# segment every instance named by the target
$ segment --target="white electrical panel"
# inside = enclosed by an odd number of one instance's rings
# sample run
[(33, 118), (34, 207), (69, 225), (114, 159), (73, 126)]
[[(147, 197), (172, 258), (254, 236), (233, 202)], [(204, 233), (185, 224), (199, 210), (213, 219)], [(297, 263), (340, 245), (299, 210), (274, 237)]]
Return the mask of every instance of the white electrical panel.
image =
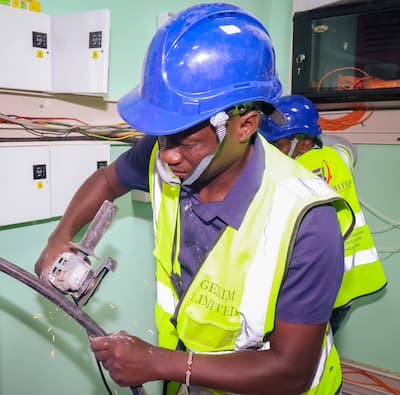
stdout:
[(53, 53), (52, 92), (63, 92), (87, 94), (91, 93), (108, 94), (109, 45), (110, 15), (109, 10), (98, 10), (96, 11), (84, 12), (64, 15), (52, 16), (52, 45)]
[(83, 94), (106, 95), (108, 91), (109, 47), (110, 25), (110, 10), (98, 10), (62, 15), (51, 16), (46, 14), (0, 5), (0, 50), (1, 54), (0, 71), (0, 84), (2, 88)]
[(58, 216), (62, 215), (68, 203), (77, 189), (84, 180), (100, 167), (108, 165), (110, 156), (110, 148), (108, 144), (101, 143), (97, 144), (70, 144), (39, 146), (0, 146), (0, 183), (1, 187), (0, 200), (0, 226), (29, 222)]
[(50, 217), (51, 210), (49, 176), (48, 172), (49, 166), (49, 151), (48, 147), (36, 146), (38, 147), (0, 147), (0, 183), (1, 187), (0, 200), (0, 226), (10, 224), (36, 220)]
[(99, 168), (108, 164), (110, 156), (110, 148), (108, 144), (100, 143), (101, 144), (79, 145), (62, 145), (52, 146), (50, 150), (51, 180), (51, 191), (52, 199), (51, 216), (59, 216), (63, 214), (68, 203), (75, 192), (85, 179)]
[(38, 90), (51, 91), (51, 74), (52, 66), (51, 39), (50, 35), (51, 27), (51, 20), (48, 15), (36, 12), (25, 10), (3, 5), (0, 5), (0, 51), (1, 55), (0, 70), (0, 87), (15, 89)]

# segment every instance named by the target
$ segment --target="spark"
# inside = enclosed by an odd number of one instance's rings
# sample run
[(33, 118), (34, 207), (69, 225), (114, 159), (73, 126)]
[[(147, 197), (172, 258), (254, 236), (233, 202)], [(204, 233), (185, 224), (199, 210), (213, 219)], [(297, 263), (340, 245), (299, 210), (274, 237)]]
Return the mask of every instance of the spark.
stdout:
[(60, 309), (58, 308), (57, 308), (53, 311), (48, 311), (46, 314), (42, 313), (36, 313), (32, 315), (33, 319), (37, 319), (46, 317), (50, 320), (52, 320), (54, 318), (54, 314)]
[(115, 309), (115, 306), (112, 304), (109, 305), (111, 309)]
[[(55, 313), (59, 310), (58, 306), (54, 311), (48, 311), (47, 314), (39, 313), (33, 314), (33, 319), (48, 318), (50, 321), (54, 319), (54, 317)], [(47, 333), (51, 334), (52, 341), (53, 345), (56, 341), (56, 337), (54, 332), (54, 328), (51, 326), (50, 325), (47, 329)], [(54, 357), (55, 353), (55, 349), (52, 349), (51, 353), (50, 354), (52, 359)]]

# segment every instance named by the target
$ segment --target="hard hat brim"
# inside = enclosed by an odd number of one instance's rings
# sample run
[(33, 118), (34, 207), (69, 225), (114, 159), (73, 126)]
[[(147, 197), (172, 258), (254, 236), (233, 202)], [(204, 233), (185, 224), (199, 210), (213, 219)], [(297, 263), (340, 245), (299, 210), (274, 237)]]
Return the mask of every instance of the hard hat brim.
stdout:
[[(199, 124), (216, 114), (216, 110), (205, 112), (200, 114), (196, 111), (189, 115), (185, 115), (178, 111), (171, 111), (164, 109), (160, 106), (154, 105), (143, 99), (140, 93), (140, 87), (138, 86), (119, 99), (117, 106), (120, 116), (130, 125), (139, 131), (146, 134), (158, 136), (167, 135), (181, 132)], [(285, 122), (285, 118), (282, 112), (275, 107), (272, 103), (266, 102), (264, 98), (259, 97), (255, 97), (251, 100), (258, 101), (264, 101), (263, 111), (271, 117), (278, 125), (282, 126)], [(240, 104), (240, 102), (234, 102), (230, 105)]]
[(139, 131), (146, 134), (158, 136), (173, 134), (185, 130), (198, 124), (214, 115), (213, 112), (201, 114), (200, 118), (198, 113), (191, 115), (184, 115), (178, 112), (173, 112), (154, 105), (148, 102), (142, 98), (139, 92), (139, 85), (121, 98), (118, 102), (117, 106), (120, 116), (130, 125)]

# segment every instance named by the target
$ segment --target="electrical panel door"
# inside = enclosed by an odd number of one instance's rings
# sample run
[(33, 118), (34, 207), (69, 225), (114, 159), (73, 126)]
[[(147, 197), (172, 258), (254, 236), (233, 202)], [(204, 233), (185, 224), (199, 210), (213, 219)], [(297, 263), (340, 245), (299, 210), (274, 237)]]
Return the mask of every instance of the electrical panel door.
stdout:
[(0, 183), (1, 187), (0, 200), (0, 226), (16, 224), (62, 216), (67, 205), (76, 191), (83, 181), (99, 168), (109, 164), (110, 150), (109, 144), (103, 143), (83, 143), (81, 144), (62, 144), (27, 146), (0, 146)]
[(0, 147), (0, 183), (1, 187), (0, 198), (0, 226), (23, 222), (27, 222), (50, 217), (51, 211), (51, 195), (49, 169), (49, 148), (44, 146), (38, 146), (34, 147)]

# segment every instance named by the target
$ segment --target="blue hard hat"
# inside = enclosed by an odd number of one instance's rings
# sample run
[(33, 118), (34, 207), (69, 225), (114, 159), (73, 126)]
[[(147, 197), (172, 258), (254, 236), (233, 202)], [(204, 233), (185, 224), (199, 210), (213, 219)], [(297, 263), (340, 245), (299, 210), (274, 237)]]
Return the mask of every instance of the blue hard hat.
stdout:
[(272, 104), (281, 96), (282, 88), (275, 68), (275, 54), (269, 34), (263, 24), (249, 13), (233, 5), (221, 3), (203, 3), (188, 8), (173, 16), (156, 33), (147, 50), (142, 69), (142, 76), (139, 85), (120, 99), (118, 103), (118, 110), (122, 118), (133, 127), (147, 134), (156, 135), (167, 135), (185, 130), (210, 118), (219, 112), (239, 104), (256, 101)]
[(286, 96), (282, 96), (277, 102), (276, 105), (286, 119), (282, 126), (276, 124), (271, 118), (266, 115), (263, 116), (259, 129), (261, 133), (268, 141), (272, 142), (282, 138), (289, 137), (296, 134), (303, 133), (316, 137), (322, 133), (319, 122), (319, 114), (315, 106), (312, 101), (300, 95), (290, 95)]

